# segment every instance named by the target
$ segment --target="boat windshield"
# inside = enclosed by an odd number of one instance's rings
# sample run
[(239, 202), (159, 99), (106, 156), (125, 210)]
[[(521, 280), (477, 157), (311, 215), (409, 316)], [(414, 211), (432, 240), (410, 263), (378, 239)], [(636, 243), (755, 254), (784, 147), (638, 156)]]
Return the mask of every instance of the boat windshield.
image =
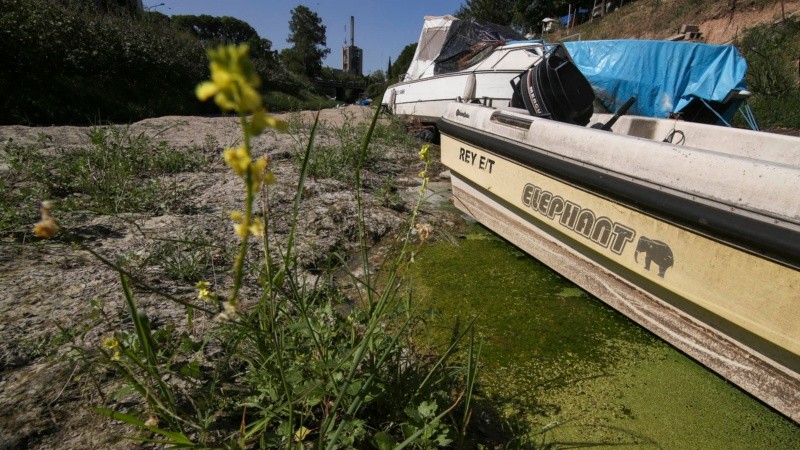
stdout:
[(482, 61), (492, 54), (496, 48), (505, 45), (509, 42), (523, 40), (522, 36), (511, 28), (473, 19), (455, 20), (451, 25), (441, 50), (435, 61), (434, 73), (438, 75), (463, 70)]

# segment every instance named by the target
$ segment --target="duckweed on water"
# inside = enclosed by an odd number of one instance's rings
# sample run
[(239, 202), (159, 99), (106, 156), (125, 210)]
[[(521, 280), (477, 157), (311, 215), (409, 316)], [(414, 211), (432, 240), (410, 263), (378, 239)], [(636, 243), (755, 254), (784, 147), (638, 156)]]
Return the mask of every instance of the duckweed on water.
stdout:
[[(649, 448), (783, 448), (800, 449), (800, 428), (666, 344), (526, 254), (476, 225), (458, 244), (440, 243), (429, 246), (417, 256), (412, 269), (415, 287), (423, 306), (437, 312), (430, 326), (429, 337), (433, 346), (446, 342), (457, 323), (463, 324), (475, 317), (478, 330), (484, 341), (479, 378), (482, 396), (509, 421), (537, 435), (535, 441), (554, 447), (631, 445)], [(545, 432), (538, 431), (553, 423), (559, 424)]]

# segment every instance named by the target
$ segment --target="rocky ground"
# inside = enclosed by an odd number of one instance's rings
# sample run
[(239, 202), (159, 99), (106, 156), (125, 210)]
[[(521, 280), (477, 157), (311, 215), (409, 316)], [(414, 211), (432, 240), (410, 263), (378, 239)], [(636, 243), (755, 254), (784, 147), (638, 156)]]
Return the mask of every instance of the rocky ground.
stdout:
[[(90, 407), (105, 404), (109, 380), (84, 376), (70, 351), (73, 344), (96, 345), (115, 323), (124, 326), (123, 298), (118, 275), (84, 251), (71, 247), (64, 237), (42, 242), (25, 230), (0, 237), (0, 398), (0, 449), (132, 448), (138, 445), (122, 438), (127, 430), (91, 412)], [(221, 150), (239, 141), (238, 121), (224, 117), (162, 117), (131, 124), (130, 131), (166, 141), (171, 147), (204, 154), (210, 162), (200, 171), (171, 175), (173, 185), (181, 186), (180, 213), (103, 215), (77, 211), (62, 219), (88, 246), (109, 259), (135, 264), (149, 284), (180, 298), (191, 299), (197, 296), (192, 283), (176, 281), (164, 275), (162, 266), (151, 258), (163, 239), (201, 238), (215, 245), (236, 243), (228, 213), (242, 207), (242, 182), (222, 163)], [(332, 252), (347, 255), (357, 249), (354, 188), (334, 179), (309, 179), (304, 186), (298, 245), (301, 264), (312, 275)], [(406, 222), (420, 186), (418, 148), (406, 146), (388, 146), (376, 166), (365, 174), (365, 224), (371, 245), (389, 240)], [(285, 235), (299, 176), (291, 152), (303, 144), (304, 134), (267, 133), (254, 140), (254, 153), (269, 155), (277, 181), (257, 210), (268, 206), (275, 230), (270, 238), (279, 242)], [(87, 128), (0, 126), (0, 142), (34, 143), (41, 132), (51, 136), (50, 147), (87, 146)], [(136, 299), (155, 324), (185, 323), (186, 309), (138, 289)], [(373, 111), (362, 106), (322, 111), (321, 119), (329, 131), (342, 124), (370, 120)], [(439, 227), (457, 217), (439, 212), (434, 202), (424, 206), (419, 220)], [(225, 286), (229, 260), (220, 250), (210, 260), (215, 285)], [(285, 119), (311, 124), (313, 113), (285, 115)], [(386, 184), (380, 181), (392, 176), (392, 201), (387, 201)], [(449, 183), (434, 178), (433, 189), (445, 191)], [(0, 176), (11, 179), (8, 166), (0, 162)], [(199, 317), (194, 325), (202, 330), (205, 318)], [(437, 166), (431, 173), (440, 173), (443, 169)]]

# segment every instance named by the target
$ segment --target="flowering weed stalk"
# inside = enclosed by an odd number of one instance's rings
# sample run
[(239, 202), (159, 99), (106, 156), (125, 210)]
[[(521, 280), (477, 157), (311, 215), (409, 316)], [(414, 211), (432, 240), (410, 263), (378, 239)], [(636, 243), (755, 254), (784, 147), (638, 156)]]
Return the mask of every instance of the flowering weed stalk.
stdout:
[(234, 282), (231, 295), (225, 303), (220, 318), (224, 320), (231, 320), (238, 304), (238, 296), (241, 285), (249, 235), (264, 236), (264, 225), (262, 221), (253, 217), (253, 203), (257, 192), (266, 184), (275, 183), (274, 175), (269, 171), (267, 156), (252, 160), (251, 138), (260, 134), (269, 127), (284, 131), (288, 128), (285, 123), (269, 116), (263, 106), (261, 96), (258, 91), (260, 80), (247, 56), (248, 45), (227, 45), (208, 52), (210, 61), (211, 79), (198, 85), (196, 93), (199, 100), (206, 100), (212, 97), (218, 106), (224, 111), (233, 111), (239, 116), (243, 137), (243, 143), (240, 147), (226, 149), (223, 154), (224, 160), (239, 177), (244, 181), (245, 191), (244, 212), (236, 211), (231, 214), (236, 234), (241, 238), (240, 248), (234, 266)]

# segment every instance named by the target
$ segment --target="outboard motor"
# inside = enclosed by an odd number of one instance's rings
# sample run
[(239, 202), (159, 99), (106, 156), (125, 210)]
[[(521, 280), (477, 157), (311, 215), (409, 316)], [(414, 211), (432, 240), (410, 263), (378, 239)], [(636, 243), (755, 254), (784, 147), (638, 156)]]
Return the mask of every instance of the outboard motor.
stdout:
[[(594, 92), (588, 81), (571, 60), (565, 48), (557, 44), (555, 49), (547, 54), (536, 64), (521, 74), (518, 83), (512, 83), (519, 95), (514, 95), (512, 99), (512, 106), (523, 106), (532, 115), (583, 126), (588, 123), (593, 113)], [(521, 99), (523, 105), (514, 105)]]

